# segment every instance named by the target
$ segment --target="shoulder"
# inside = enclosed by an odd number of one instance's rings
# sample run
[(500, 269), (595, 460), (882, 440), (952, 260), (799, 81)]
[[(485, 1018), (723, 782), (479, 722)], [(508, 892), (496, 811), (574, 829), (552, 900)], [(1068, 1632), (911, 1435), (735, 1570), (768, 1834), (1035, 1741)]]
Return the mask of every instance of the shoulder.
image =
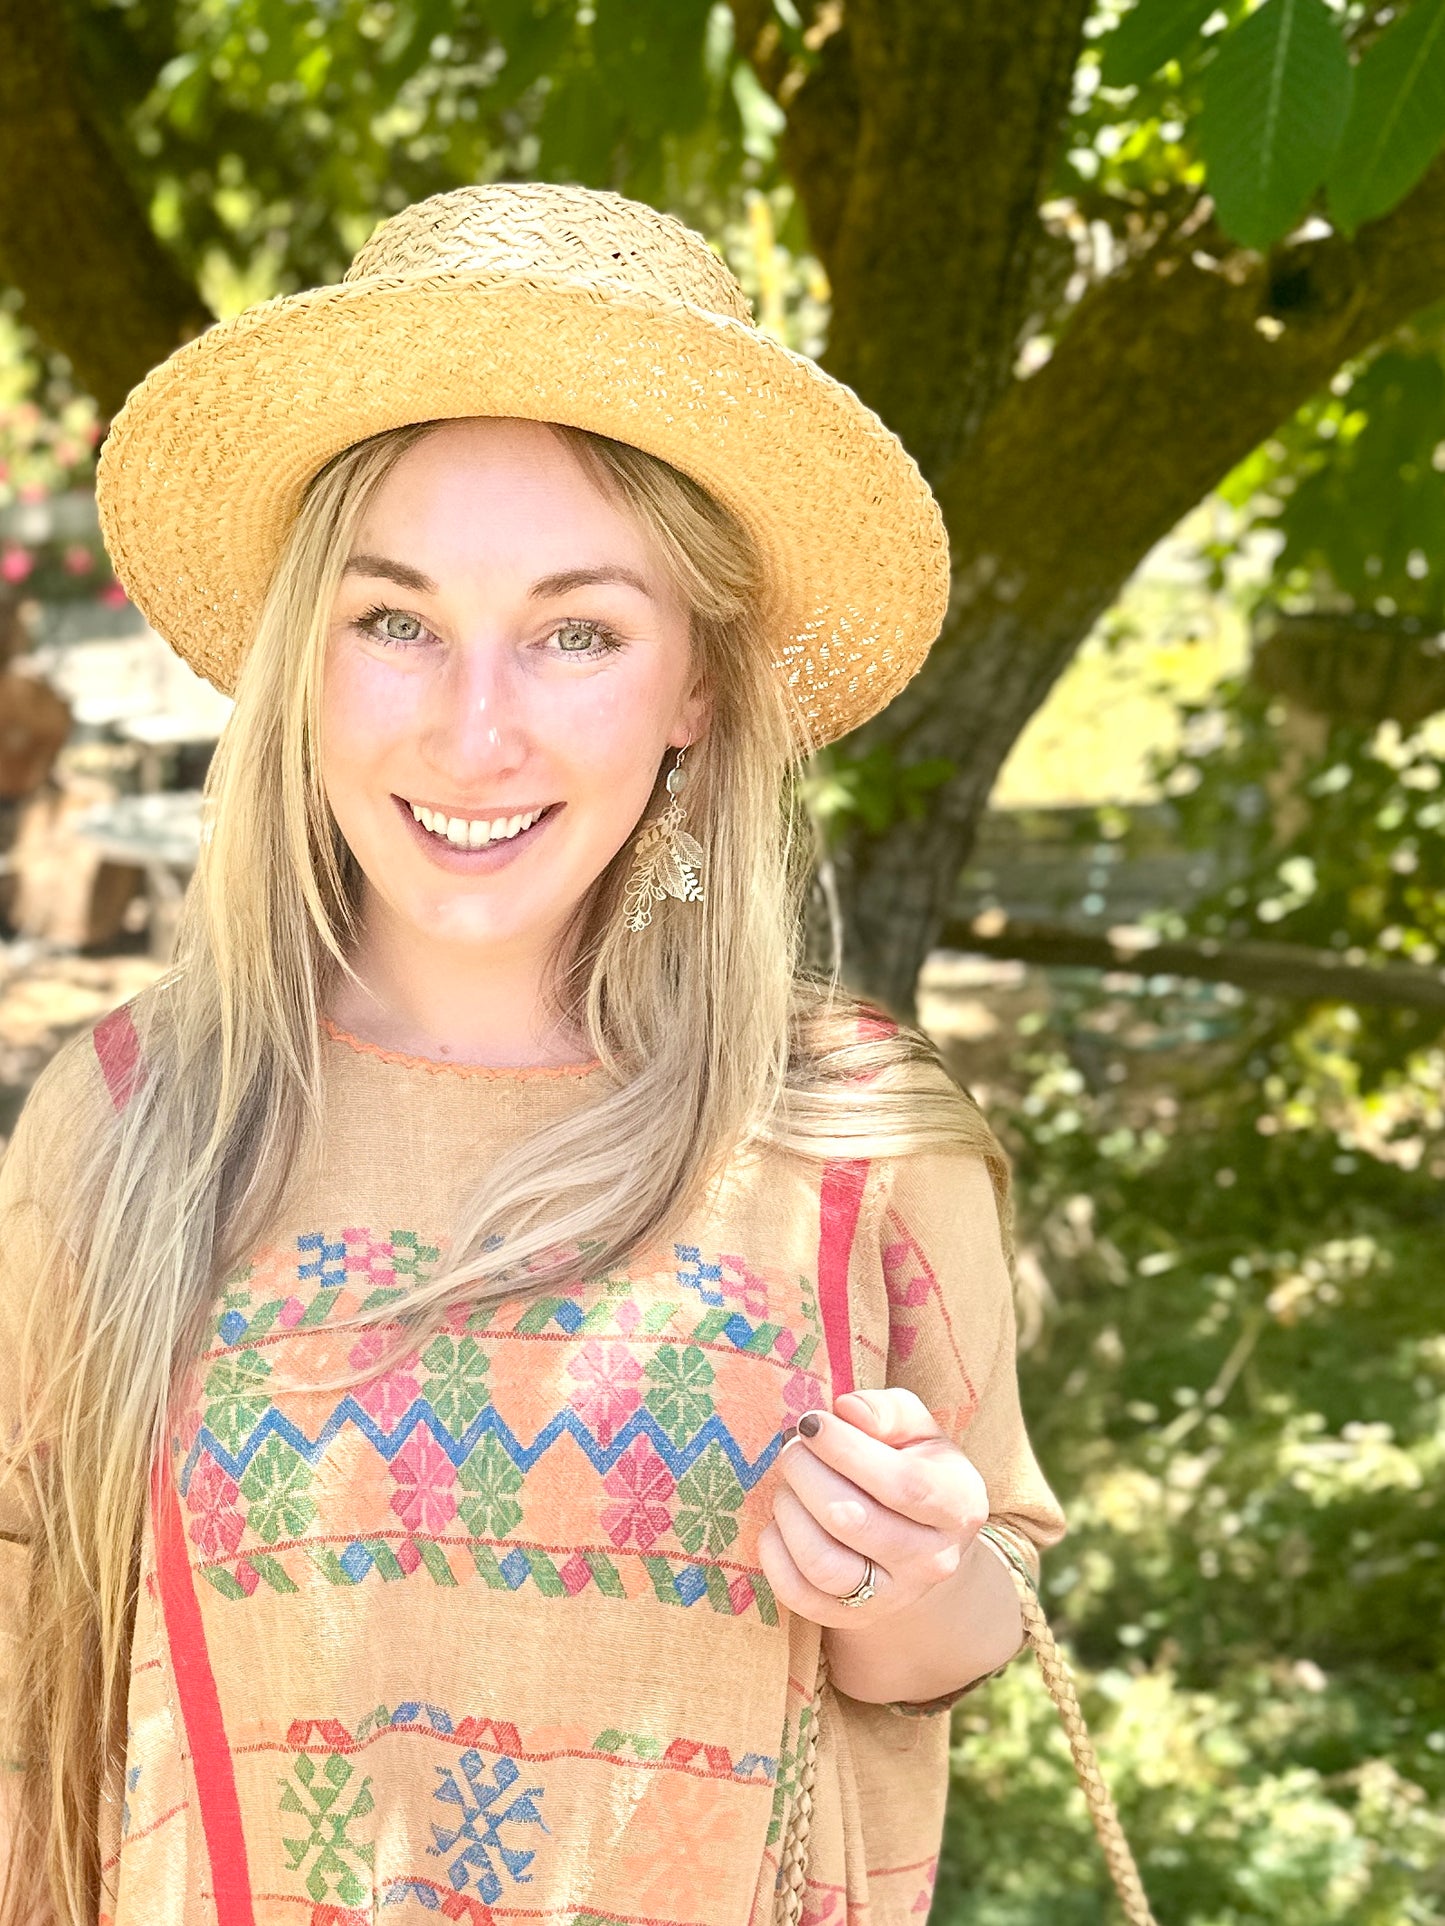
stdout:
[(7, 1202), (37, 1189), (55, 1190), (75, 1174), (76, 1161), (123, 1109), (144, 1075), (135, 1004), (118, 1007), (62, 1044), (38, 1074), (24, 1102), (4, 1154), (0, 1190)]

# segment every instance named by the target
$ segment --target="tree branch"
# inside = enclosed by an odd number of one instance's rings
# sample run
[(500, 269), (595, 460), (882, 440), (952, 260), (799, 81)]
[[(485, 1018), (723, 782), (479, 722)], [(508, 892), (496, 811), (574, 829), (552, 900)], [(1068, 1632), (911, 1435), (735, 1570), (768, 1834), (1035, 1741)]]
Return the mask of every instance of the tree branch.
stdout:
[(952, 758), (959, 773), (934, 792), (924, 824), (902, 823), (878, 836), (851, 833), (837, 852), (838, 884), (849, 924), (850, 979), (908, 1009), (918, 964), (939, 937), (988, 792), (1012, 744), (1088, 631), (1150, 548), (1274, 427), (1328, 380), (1337, 367), (1445, 293), (1445, 162), (1443, 157), (1401, 206), (1348, 241), (1337, 235), (1280, 249), (1266, 259), (1196, 237), (1139, 259), (1083, 298), (1050, 361), (1033, 377), (1013, 382), (940, 492), (954, 555), (954, 593), (945, 628), (925, 665), (888, 708), (849, 740), (851, 754), (885, 745), (902, 764), (934, 756)]
[(1070, 578), (1076, 591), (1109, 597), (1153, 544), (1339, 367), (1445, 293), (1445, 162), (1443, 156), (1402, 205), (1349, 240), (1337, 235), (1280, 248), (1266, 258), (1232, 249), (1210, 230), (1143, 257), (1084, 296), (1050, 361), (1031, 378), (1015, 382), (986, 423), (963, 471), (950, 479), (942, 497), (959, 568), (978, 577), (990, 555), (1018, 593), (1028, 594), (1027, 580)]
[(1445, 971), (1404, 964), (1380, 965), (1353, 964), (1329, 952), (1292, 944), (1260, 942), (1223, 943), (1207, 939), (1157, 940), (1143, 929), (1086, 930), (1066, 925), (1028, 921), (986, 912), (979, 916), (958, 918), (945, 924), (939, 941), (948, 949), (1053, 967), (1081, 967), (1145, 977), (1170, 975), (1231, 984), (1258, 994), (1308, 1002), (1340, 1002), (1360, 1006), (1404, 1008), (1439, 1012), (1445, 1018)]
[(105, 413), (114, 413), (135, 381), (214, 318), (161, 245), (115, 162), (86, 100), (61, 8), (50, 0), (0, 0), (0, 275), (26, 293), (24, 319), (48, 346), (64, 354)]

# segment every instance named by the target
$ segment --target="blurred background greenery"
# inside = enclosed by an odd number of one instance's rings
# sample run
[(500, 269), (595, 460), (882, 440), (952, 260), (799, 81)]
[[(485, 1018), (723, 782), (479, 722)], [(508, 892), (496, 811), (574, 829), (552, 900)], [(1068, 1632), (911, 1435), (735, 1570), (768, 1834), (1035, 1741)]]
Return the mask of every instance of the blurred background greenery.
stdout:
[[(128, 387), (181, 340), (251, 302), (338, 276), (379, 215), (462, 180), (571, 178), (645, 197), (701, 226), (739, 273), (763, 326), (851, 383), (902, 434), (943, 504), (955, 556), (954, 606), (927, 668), (881, 718), (802, 772), (829, 844), (818, 904), (854, 982), (933, 1027), (1017, 1158), (1024, 1396), (1038, 1447), (1072, 1520), (1045, 1580), (1160, 1918), (1176, 1926), (1421, 1926), (1445, 1920), (1445, 1336), (1440, 1309), (1445, 1123), (1445, 720), (1445, 0), (1029, 0), (195, 0), (0, 0), (0, 654), (0, 720), (50, 674), (76, 718), (59, 758), (0, 778), (18, 850), (40, 846), (24, 824), (66, 791), (189, 790), (182, 742), (142, 781), (145, 737), (86, 707), (77, 646), (135, 627), (85, 510), (97, 441)], [(1048, 1701), (1020, 1666), (955, 1713), (955, 1785), (933, 1919), (947, 1926), (1093, 1926), (1111, 1907)], [(131, 909), (58, 934), (20, 890), (0, 979), (0, 1073), (11, 1109), (55, 1038), (145, 977)], [(129, 851), (159, 919), (158, 860)]]

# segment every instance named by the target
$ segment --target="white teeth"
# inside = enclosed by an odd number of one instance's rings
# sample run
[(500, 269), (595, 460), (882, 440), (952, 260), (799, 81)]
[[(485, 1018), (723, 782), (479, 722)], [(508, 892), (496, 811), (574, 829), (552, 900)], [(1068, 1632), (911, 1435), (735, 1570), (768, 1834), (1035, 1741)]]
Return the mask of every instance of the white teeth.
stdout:
[(530, 813), (489, 821), (449, 817), (444, 813), (413, 803), (409, 806), (414, 818), (429, 832), (457, 847), (477, 849), (499, 840), (509, 840), (534, 824), (544, 812), (540, 809)]

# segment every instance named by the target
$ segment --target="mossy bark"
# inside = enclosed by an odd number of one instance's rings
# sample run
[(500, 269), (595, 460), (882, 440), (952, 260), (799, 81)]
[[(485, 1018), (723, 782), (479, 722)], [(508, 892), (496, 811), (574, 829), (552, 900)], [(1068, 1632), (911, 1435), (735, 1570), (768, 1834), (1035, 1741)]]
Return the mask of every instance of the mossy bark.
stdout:
[(106, 415), (114, 413), (135, 381), (213, 319), (195, 288), (163, 248), (117, 159), (80, 70), (61, 0), (0, 0), (0, 277), (25, 294), (21, 317), (47, 346), (63, 353)]
[(1056, 153), (1087, 6), (1073, 0), (1002, 9), (988, 0), (861, 0), (813, 6), (811, 62), (790, 68), (762, 0), (734, 0), (741, 34), (762, 80), (789, 109), (785, 152), (834, 291), (828, 365), (899, 431), (938, 494), (950, 532), (954, 583), (950, 616), (924, 668), (883, 714), (848, 740), (850, 753), (886, 745), (901, 764), (948, 757), (957, 773), (932, 794), (925, 822), (901, 821), (881, 835), (849, 827), (835, 858), (848, 979), (905, 1015), (913, 1012), (916, 972), (943, 928), (988, 795), (1008, 752), (1088, 632), (1145, 555), (1207, 491), (1350, 357), (1445, 293), (1445, 159), (1398, 208), (1348, 241), (1333, 235), (1255, 255), (1233, 248), (1212, 227), (1207, 203), (1185, 199), (1166, 229), (1076, 302), (1049, 360), (1025, 377), (1015, 371), (1037, 291), (1051, 273), (1050, 242), (1037, 213)]

